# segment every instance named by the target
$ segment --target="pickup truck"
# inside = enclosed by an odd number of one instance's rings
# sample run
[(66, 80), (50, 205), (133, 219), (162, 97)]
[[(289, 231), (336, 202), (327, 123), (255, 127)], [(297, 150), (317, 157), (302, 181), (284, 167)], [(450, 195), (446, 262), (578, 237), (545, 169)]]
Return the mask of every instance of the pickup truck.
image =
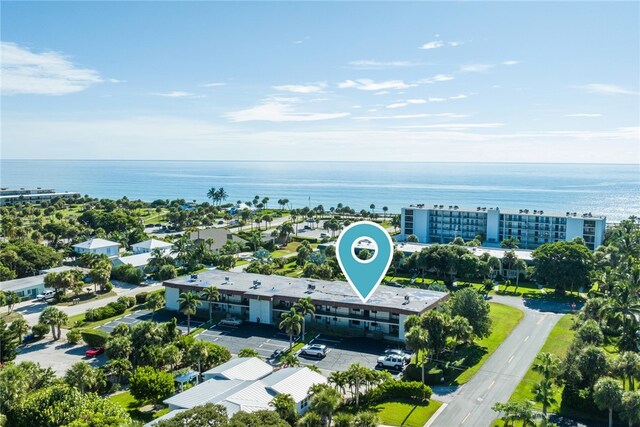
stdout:
[(385, 355), (387, 356), (382, 356), (378, 358), (377, 365), (380, 368), (387, 368), (394, 369), (398, 371), (402, 371), (406, 363), (405, 359), (403, 357), (396, 355)]
[(41, 301), (47, 301), (54, 298), (56, 294), (55, 290), (53, 289), (45, 289), (43, 293), (36, 296), (36, 300)]

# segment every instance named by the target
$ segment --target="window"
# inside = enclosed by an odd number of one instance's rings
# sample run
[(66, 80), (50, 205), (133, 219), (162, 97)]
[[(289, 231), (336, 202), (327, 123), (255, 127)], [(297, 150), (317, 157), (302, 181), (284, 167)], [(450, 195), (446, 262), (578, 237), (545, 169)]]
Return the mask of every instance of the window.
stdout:
[(351, 320), (351, 324), (354, 325), (360, 325), (361, 322), (358, 320)]

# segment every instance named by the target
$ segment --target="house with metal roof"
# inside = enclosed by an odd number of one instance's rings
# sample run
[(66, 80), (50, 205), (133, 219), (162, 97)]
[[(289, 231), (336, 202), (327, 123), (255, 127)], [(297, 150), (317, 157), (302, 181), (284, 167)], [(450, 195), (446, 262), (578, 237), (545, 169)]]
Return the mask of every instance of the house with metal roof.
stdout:
[[(322, 375), (313, 371), (306, 367), (286, 368), (272, 372), (272, 367), (257, 358), (238, 358), (225, 363), (207, 372), (213, 376), (200, 384), (169, 398), (163, 402), (168, 405), (170, 412), (162, 418), (168, 419), (185, 410), (209, 403), (223, 405), (226, 409), (229, 417), (240, 411), (249, 412), (272, 409), (269, 405), (273, 398), (279, 394), (287, 394), (291, 395), (296, 404), (296, 409), (299, 414), (303, 414), (308, 410), (310, 398), (309, 391), (314, 384), (327, 384), (327, 379)], [(151, 422), (145, 426), (152, 426), (155, 422)], [(267, 367), (270, 372), (264, 376)], [(245, 373), (243, 367), (248, 370)]]
[(154, 239), (150, 239), (131, 245), (134, 254), (149, 253), (155, 249), (165, 250), (169, 250), (173, 248), (173, 244), (165, 241)]
[(77, 254), (91, 253), (101, 255), (99, 254), (103, 254), (110, 258), (118, 256), (119, 253), (120, 243), (115, 242), (104, 239), (98, 238), (93, 238), (83, 242), (79, 243), (72, 246), (74, 250)]
[(44, 280), (47, 275), (51, 273), (58, 273), (71, 270), (77, 270), (86, 275), (89, 270), (78, 267), (62, 266), (45, 270), (41, 270), (39, 275), (21, 278), (0, 282), (0, 291), (5, 292), (14, 292), (22, 299), (33, 299), (39, 294), (43, 293), (45, 289)]
[[(364, 336), (400, 341), (404, 340), (404, 322), (409, 315), (419, 315), (436, 307), (449, 298), (449, 293), (413, 288), (402, 288), (380, 285), (365, 304), (347, 282), (287, 277), (275, 275), (264, 275), (213, 270), (196, 275), (180, 277), (164, 281), (166, 306), (167, 310), (178, 311), (179, 307), (178, 299), (181, 293), (191, 291), (199, 293), (204, 289), (211, 286), (217, 287), (221, 295), (220, 300), (212, 304), (213, 310), (225, 312), (250, 322), (274, 325), (278, 323), (283, 312), (287, 312), (300, 299), (309, 297), (315, 306), (314, 323), (319, 326), (348, 328), (352, 331), (360, 330)], [(208, 304), (203, 304), (201, 308), (203, 317), (208, 316)]]

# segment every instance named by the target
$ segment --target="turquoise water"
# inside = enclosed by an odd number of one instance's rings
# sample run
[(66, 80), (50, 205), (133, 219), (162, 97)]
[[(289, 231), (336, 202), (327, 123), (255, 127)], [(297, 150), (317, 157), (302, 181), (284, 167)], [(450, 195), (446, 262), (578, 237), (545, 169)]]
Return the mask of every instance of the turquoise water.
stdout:
[(377, 212), (387, 205), (391, 212), (398, 212), (401, 206), (418, 203), (469, 206), (494, 206), (517, 209), (524, 208), (563, 212), (570, 211), (604, 214), (614, 222), (634, 214), (640, 216), (640, 165), (518, 164), (327, 162), (141, 161), (87, 161), (1, 160), (0, 179), (2, 187), (50, 187), (63, 191), (74, 191), (100, 198), (127, 198), (147, 200), (183, 198), (187, 200), (205, 201), (209, 187), (224, 187), (231, 201), (252, 199), (255, 195), (270, 197), (270, 205), (277, 207), (278, 198), (287, 198), (297, 207), (322, 204), (327, 208), (342, 203), (357, 210), (366, 209), (374, 202)]

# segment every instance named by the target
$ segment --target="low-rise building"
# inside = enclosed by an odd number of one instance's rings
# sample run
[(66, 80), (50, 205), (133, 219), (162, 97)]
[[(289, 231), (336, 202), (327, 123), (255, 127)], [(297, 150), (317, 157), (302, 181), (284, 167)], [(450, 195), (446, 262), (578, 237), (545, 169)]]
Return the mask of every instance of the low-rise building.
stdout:
[(217, 252), (230, 240), (244, 245), (248, 242), (246, 240), (234, 234), (229, 230), (225, 228), (210, 228), (208, 229), (199, 229), (190, 233), (189, 238), (196, 243), (201, 242), (205, 242), (210, 250)]
[(57, 192), (53, 189), (49, 189), (37, 187), (38, 188), (22, 188), (18, 189), (2, 188), (0, 190), (0, 206), (21, 203), (38, 203), (58, 198), (67, 198), (80, 197), (80, 193), (74, 192)]
[[(205, 373), (205, 381), (183, 392), (166, 399), (164, 403), (168, 405), (170, 412), (161, 419), (167, 419), (193, 407), (210, 403), (225, 406), (229, 418), (239, 411), (252, 412), (260, 410), (273, 410), (269, 405), (275, 396), (282, 394), (289, 394), (295, 402), (297, 412), (302, 415), (308, 410), (310, 401), (310, 388), (317, 384), (326, 384), (327, 380), (324, 376), (305, 367), (289, 368), (280, 369), (274, 372), (272, 367), (258, 358), (238, 358), (225, 363)], [(151, 427), (157, 420), (146, 425)]]
[(98, 238), (93, 238), (86, 241), (73, 245), (72, 246), (74, 250), (77, 254), (91, 253), (99, 255), (103, 254), (110, 258), (118, 256), (119, 253), (120, 243), (115, 242), (104, 239)]
[[(226, 312), (250, 322), (276, 325), (279, 321), (282, 313), (289, 311), (298, 300), (309, 297), (315, 306), (315, 315), (314, 320), (320, 327), (340, 327), (361, 331), (364, 336), (400, 341), (404, 340), (404, 322), (408, 316), (421, 314), (436, 307), (449, 298), (449, 294), (435, 291), (413, 288), (402, 288), (380, 285), (367, 302), (363, 303), (347, 282), (287, 277), (275, 275), (264, 275), (213, 270), (191, 276), (186, 276), (164, 281), (165, 291), (166, 309), (175, 311), (179, 310), (178, 298), (182, 292), (193, 291), (197, 293), (210, 286), (216, 286), (221, 294), (220, 301), (213, 303), (213, 310)], [(203, 312), (209, 309), (204, 303), (202, 307)]]
[(21, 278), (0, 282), (0, 291), (5, 292), (15, 292), (21, 299), (33, 299), (39, 294), (43, 293), (45, 289), (44, 281), (46, 276), (51, 273), (58, 273), (71, 270), (77, 270), (86, 275), (89, 270), (83, 268), (77, 267), (62, 266), (45, 270), (41, 270), (39, 275)]
[(134, 254), (148, 253), (152, 252), (152, 250), (156, 249), (165, 250), (169, 250), (173, 248), (173, 244), (165, 241), (154, 239), (151, 239), (144, 241), (131, 245)]

